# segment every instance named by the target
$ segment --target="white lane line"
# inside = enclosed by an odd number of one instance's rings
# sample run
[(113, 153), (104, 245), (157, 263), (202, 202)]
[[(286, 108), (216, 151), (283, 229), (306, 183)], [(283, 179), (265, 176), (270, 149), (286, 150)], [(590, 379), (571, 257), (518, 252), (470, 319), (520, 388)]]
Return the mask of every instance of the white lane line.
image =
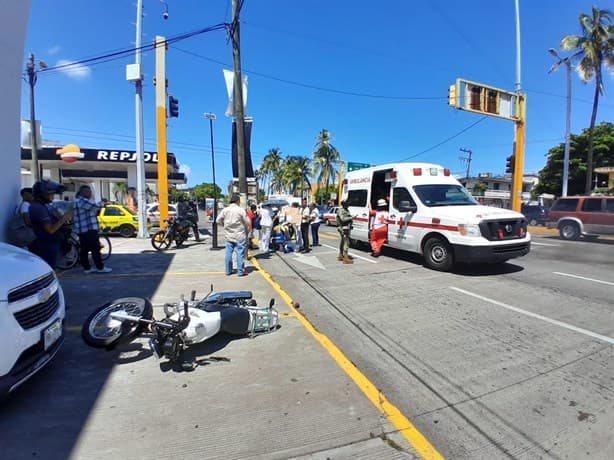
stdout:
[(456, 287), (450, 286), (451, 289), (464, 294), (493, 304), (524, 315), (535, 318), (560, 327), (606, 342), (610, 344), (614, 344), (614, 338), (606, 336), (581, 328), (550, 318), (515, 307), (465, 290)]
[(607, 285), (612, 286), (614, 286), (614, 283), (612, 282), (605, 281), (576, 275), (566, 273), (558, 272), (552, 272), (557, 275), (570, 277), (584, 280)]
[(558, 247), (561, 246), (556, 244), (539, 243), (532, 240), (531, 243), (532, 247), (533, 245), (540, 246)]
[[(377, 264), (379, 262), (372, 260), (368, 259), (364, 257), (358, 255), (352, 252), (348, 252), (348, 254), (352, 256), (353, 258), (357, 258), (365, 261), (371, 263)], [(337, 249), (336, 247), (330, 246), (326, 244), (321, 245), (332, 249)]]

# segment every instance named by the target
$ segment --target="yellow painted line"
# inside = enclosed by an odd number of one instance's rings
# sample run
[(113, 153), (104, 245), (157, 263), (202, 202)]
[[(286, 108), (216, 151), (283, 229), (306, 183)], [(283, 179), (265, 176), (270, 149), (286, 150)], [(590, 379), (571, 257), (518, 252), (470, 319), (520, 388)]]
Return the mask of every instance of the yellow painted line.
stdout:
[(320, 233), (319, 236), (321, 238), (322, 238), (330, 240), (336, 240), (340, 239), (338, 237), (334, 237), (324, 233)]
[(439, 460), (444, 458), (426, 438), (405, 416), (398, 408), (388, 401), (386, 397), (342, 352), (327, 336), (319, 332), (315, 328), (301, 312), (297, 310), (292, 299), (271, 276), (269, 273), (265, 272), (256, 259), (251, 260), (261, 275), (269, 282), (287, 304), (301, 323), (326, 350), (372, 403), (407, 440), (416, 450), (424, 460)]
[(59, 275), (65, 278), (81, 278), (85, 277), (88, 278), (92, 277), (93, 278), (100, 277), (100, 279), (105, 278), (137, 277), (160, 276), (166, 275), (175, 276), (191, 276), (208, 275), (206, 276), (215, 275), (225, 275), (224, 271), (218, 271), (216, 272), (161, 272), (137, 273), (139, 272), (122, 274), (101, 274), (93, 273), (91, 274), (77, 273), (66, 275), (66, 272)]

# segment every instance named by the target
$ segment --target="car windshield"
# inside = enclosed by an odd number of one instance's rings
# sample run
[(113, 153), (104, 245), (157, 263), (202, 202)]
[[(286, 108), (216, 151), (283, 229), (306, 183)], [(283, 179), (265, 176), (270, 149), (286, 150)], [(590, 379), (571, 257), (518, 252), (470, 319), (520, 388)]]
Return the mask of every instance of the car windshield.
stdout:
[(444, 206), (456, 206), (477, 205), (479, 204), (465, 188), (459, 185), (441, 184), (431, 184), (429, 185), (419, 185), (414, 187), (415, 192), (422, 203), (429, 207)]

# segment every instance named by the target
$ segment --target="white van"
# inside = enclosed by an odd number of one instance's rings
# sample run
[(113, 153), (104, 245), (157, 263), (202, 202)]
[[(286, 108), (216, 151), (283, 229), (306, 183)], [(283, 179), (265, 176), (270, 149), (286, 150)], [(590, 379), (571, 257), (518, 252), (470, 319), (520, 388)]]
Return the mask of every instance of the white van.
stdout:
[(28, 251), (0, 242), (0, 400), (40, 370), (51, 360), (58, 350), (64, 337), (65, 302), (63, 292), (53, 271), (43, 260)]
[(510, 210), (480, 205), (464, 187), (442, 166), (425, 163), (396, 163), (347, 172), (343, 185), (343, 199), (347, 201), (353, 219), (352, 240), (369, 243), (370, 234), (370, 208), (375, 210), (378, 199), (385, 199), (389, 202), (388, 235), (386, 245), (424, 255), (426, 266), (434, 270), (449, 271), (456, 262), (495, 263), (526, 255), (530, 250), (531, 237), (527, 230), (527, 219), (521, 214)]

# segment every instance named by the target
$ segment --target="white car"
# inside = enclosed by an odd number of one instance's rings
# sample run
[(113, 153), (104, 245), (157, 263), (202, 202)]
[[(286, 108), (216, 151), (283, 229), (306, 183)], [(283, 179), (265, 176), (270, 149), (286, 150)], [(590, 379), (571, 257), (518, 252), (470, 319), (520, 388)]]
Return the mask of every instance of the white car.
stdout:
[[(147, 215), (151, 222), (152, 226), (159, 227), (160, 221), (159, 203), (150, 203), (147, 208)], [(175, 204), (168, 204), (168, 216), (173, 217), (177, 215), (177, 208)]]
[(63, 292), (53, 270), (40, 258), (25, 250), (0, 242), (0, 400), (40, 370), (53, 358), (63, 341), (64, 334), (65, 302)]

